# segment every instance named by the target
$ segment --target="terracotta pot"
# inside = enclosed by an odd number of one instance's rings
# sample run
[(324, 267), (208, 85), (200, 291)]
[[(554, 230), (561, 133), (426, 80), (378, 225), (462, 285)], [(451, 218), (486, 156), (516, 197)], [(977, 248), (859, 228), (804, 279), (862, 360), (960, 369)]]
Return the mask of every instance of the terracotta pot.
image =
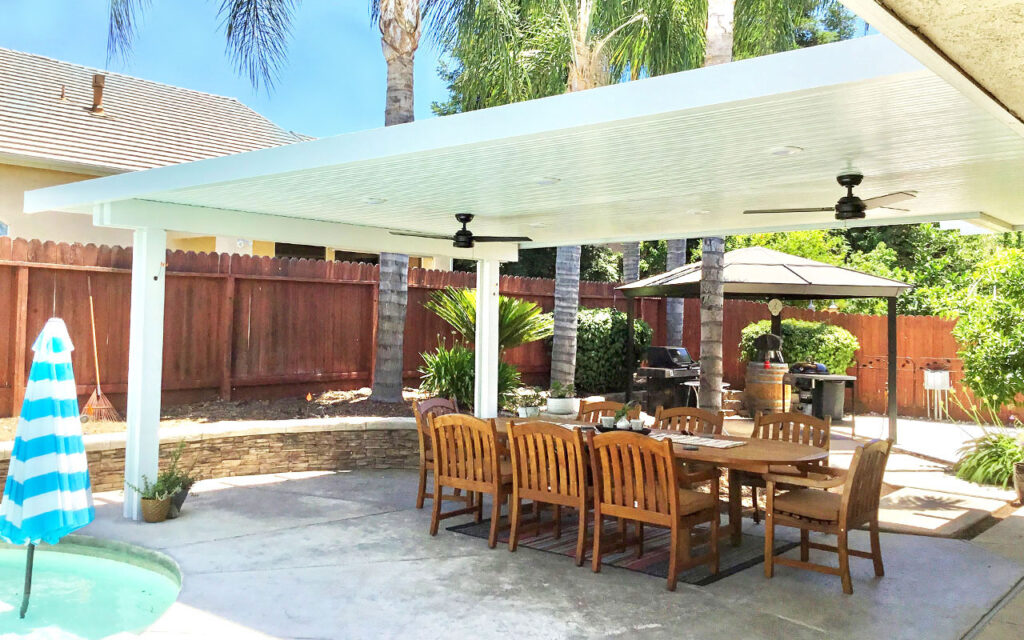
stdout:
[(171, 504), (171, 498), (169, 497), (162, 500), (152, 499), (141, 499), (141, 506), (142, 515), (145, 522), (154, 523), (162, 522), (166, 520)]
[(1024, 462), (1019, 462), (1014, 464), (1014, 468), (1013, 481), (1017, 496), (1017, 500), (1018, 504), (1024, 505)]

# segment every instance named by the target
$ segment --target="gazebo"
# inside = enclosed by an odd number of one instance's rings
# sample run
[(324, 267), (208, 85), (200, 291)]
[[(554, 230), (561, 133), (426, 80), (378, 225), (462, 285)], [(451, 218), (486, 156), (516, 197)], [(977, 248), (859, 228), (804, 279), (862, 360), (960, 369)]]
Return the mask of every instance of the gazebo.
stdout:
[[(725, 299), (748, 299), (813, 300), (855, 298), (885, 298), (888, 302), (887, 343), (889, 437), (895, 440), (897, 435), (897, 323), (896, 298), (912, 286), (906, 283), (761, 247), (748, 247), (727, 252), (724, 256), (723, 279)], [(695, 298), (700, 296), (701, 265), (699, 261), (619, 287), (630, 301), (627, 305), (628, 329), (630, 335), (627, 341), (627, 361), (631, 367), (634, 360), (632, 332), (637, 298), (649, 297), (668, 298)], [(771, 315), (772, 333), (781, 335), (781, 310)], [(632, 374), (628, 384), (632, 387)]]

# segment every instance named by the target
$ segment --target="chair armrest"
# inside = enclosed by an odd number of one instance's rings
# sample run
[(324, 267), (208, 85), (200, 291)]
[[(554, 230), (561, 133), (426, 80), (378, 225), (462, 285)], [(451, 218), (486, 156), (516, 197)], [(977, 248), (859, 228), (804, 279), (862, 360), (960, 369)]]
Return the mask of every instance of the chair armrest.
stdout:
[(846, 480), (846, 470), (823, 467), (814, 472), (810, 473), (806, 477), (772, 474), (765, 474), (764, 478), (766, 482), (824, 489), (831, 488), (843, 485)]

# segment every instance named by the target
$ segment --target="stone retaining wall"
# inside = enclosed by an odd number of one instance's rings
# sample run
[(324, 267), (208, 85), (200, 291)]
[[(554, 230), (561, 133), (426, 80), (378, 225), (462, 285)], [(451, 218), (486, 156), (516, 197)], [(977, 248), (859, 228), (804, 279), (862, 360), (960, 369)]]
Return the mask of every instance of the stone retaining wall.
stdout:
[[(193, 472), (201, 479), (232, 476), (300, 471), (403, 468), (418, 468), (418, 444), (414, 420), (410, 418), (375, 419), (359, 418), (220, 423), (191, 427), (161, 429), (161, 464), (182, 440), (186, 445), (181, 464), (187, 467), (195, 463)], [(124, 433), (84, 436), (93, 491), (117, 490), (123, 488), (125, 452)], [(0, 444), (0, 487), (6, 475), (12, 443)]]

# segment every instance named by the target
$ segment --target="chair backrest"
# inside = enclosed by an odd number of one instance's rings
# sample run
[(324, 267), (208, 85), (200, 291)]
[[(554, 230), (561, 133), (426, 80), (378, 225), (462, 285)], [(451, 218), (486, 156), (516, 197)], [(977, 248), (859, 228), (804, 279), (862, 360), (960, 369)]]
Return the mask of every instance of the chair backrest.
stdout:
[(446, 486), (465, 490), (489, 492), (500, 483), (500, 453), (494, 420), (482, 420), (465, 414), (449, 414), (435, 417), (428, 415), (435, 456), (434, 472), (440, 483)]
[(438, 416), (458, 413), (457, 403), (453, 400), (437, 397), (433, 397), (422, 400), (413, 401), (413, 410), (418, 432), (421, 454), (431, 448), (431, 439), (429, 427), (427, 420), (428, 416)]
[[(598, 423), (601, 417), (610, 416), (614, 416), (625, 404), (609, 401), (592, 401), (590, 402), (583, 400), (580, 405), (578, 420), (585, 422)], [(635, 406), (630, 409), (627, 415), (629, 419), (636, 419), (640, 417), (640, 406)]]
[(844, 487), (840, 515), (840, 520), (850, 527), (858, 526), (875, 518), (879, 505), (884, 473), (892, 444), (892, 440), (874, 440), (855, 449)]
[(677, 466), (674, 459), (671, 440), (659, 441), (636, 433), (612, 432), (595, 435), (593, 431), (587, 431), (587, 438), (592, 468), (596, 508), (604, 515), (635, 520), (665, 526), (672, 526), (678, 510)]
[(702, 409), (690, 407), (681, 407), (666, 409), (660, 405), (656, 411), (654, 424), (651, 428), (684, 432), (688, 432), (692, 434), (721, 434), (723, 431), (725, 412), (714, 413)]
[(577, 427), (571, 430), (556, 424), (540, 421), (517, 423), (509, 422), (508, 432), (513, 468), (513, 482), (520, 498), (573, 506), (580, 504), (585, 497), (587, 484), (586, 459), (582, 430)]
[(827, 417), (823, 419), (797, 412), (763, 414), (756, 417), (752, 437), (783, 441), (814, 446), (828, 450), (830, 446), (830, 434), (831, 418)]

